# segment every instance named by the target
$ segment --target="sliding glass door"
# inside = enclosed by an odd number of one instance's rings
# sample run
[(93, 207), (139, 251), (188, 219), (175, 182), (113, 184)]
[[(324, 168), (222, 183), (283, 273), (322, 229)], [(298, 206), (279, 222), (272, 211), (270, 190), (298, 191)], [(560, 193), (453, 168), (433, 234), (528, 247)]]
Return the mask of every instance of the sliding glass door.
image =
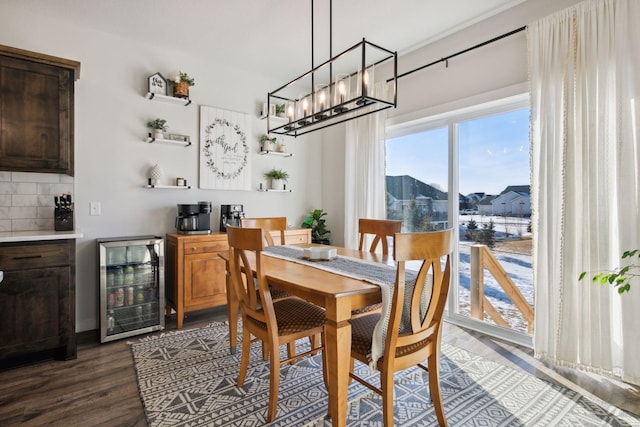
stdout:
[(531, 260), (529, 130), (529, 111), (526, 95), (441, 116), (436, 120), (426, 119), (421, 123), (389, 128), (386, 148), (387, 218), (403, 220), (403, 231), (409, 232), (438, 230), (451, 227), (456, 230), (459, 243), (454, 259), (454, 279), (449, 295), (447, 317), (450, 321), (526, 345), (530, 345), (533, 320), (533, 285)]

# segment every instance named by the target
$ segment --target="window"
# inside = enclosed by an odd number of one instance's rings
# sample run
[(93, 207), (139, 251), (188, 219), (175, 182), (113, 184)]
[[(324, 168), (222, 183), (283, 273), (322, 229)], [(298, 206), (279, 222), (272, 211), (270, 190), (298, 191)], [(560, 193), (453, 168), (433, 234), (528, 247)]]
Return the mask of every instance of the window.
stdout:
[[(514, 302), (509, 296), (514, 286), (529, 306), (533, 308), (533, 290), (531, 261), (529, 113), (527, 96), (520, 96), (475, 107), (389, 128), (386, 146), (386, 184), (387, 218), (403, 220), (403, 232), (430, 231), (452, 227), (457, 230), (459, 242), (452, 266), (454, 279), (450, 290), (447, 316), (449, 320), (529, 346), (532, 316), (520, 300)], [(498, 269), (503, 267), (507, 280)], [(481, 292), (485, 298), (475, 298)], [(497, 263), (487, 262), (494, 257)], [(497, 272), (494, 263), (499, 265)]]

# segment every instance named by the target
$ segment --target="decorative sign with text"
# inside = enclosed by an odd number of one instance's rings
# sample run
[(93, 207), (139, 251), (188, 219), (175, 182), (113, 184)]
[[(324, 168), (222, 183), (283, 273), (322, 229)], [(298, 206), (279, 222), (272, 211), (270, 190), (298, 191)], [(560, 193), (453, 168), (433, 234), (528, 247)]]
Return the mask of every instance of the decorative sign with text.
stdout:
[(251, 190), (251, 175), (249, 146), (247, 140), (247, 132), (250, 127), (250, 119), (248, 114), (204, 106), (200, 106), (200, 188), (207, 189), (232, 190)]
[(148, 92), (152, 94), (158, 94), (166, 96), (167, 94), (167, 82), (165, 78), (158, 72), (148, 77)]

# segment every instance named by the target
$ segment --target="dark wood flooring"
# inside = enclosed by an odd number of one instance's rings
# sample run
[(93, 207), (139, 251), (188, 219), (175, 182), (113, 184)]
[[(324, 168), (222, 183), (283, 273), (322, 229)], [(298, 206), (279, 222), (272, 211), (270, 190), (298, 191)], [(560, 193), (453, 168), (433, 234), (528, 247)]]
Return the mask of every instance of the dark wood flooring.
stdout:
[[(96, 331), (79, 334), (78, 359), (69, 361), (43, 360), (20, 366), (0, 370), (0, 426), (147, 426), (144, 411), (139, 397), (131, 352), (127, 341), (136, 341), (140, 336), (100, 345)], [(586, 395), (593, 395), (631, 413), (640, 415), (640, 388), (595, 375), (587, 374), (569, 369), (551, 369), (534, 359), (532, 350), (509, 344), (447, 323), (443, 335), (444, 341), (514, 368), (523, 370), (540, 378), (558, 383)], [(184, 328), (194, 328), (204, 326), (210, 322), (227, 320), (225, 309), (218, 308), (189, 314), (185, 321)], [(167, 330), (175, 330), (175, 318), (167, 319)]]

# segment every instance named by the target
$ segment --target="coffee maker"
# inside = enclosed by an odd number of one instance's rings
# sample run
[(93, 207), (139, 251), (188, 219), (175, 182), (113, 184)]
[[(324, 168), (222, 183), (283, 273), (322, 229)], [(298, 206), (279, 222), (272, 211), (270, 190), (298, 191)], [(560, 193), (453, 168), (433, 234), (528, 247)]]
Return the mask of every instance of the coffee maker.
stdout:
[(211, 202), (205, 201), (201, 201), (196, 204), (177, 204), (178, 214), (176, 218), (175, 226), (179, 234), (211, 234), (211, 228), (210, 217), (212, 206)]
[(245, 214), (243, 210), (243, 205), (237, 204), (230, 205), (221, 205), (220, 224), (220, 232), (226, 232), (226, 226), (229, 225), (239, 227), (240, 225), (240, 219), (245, 217)]

